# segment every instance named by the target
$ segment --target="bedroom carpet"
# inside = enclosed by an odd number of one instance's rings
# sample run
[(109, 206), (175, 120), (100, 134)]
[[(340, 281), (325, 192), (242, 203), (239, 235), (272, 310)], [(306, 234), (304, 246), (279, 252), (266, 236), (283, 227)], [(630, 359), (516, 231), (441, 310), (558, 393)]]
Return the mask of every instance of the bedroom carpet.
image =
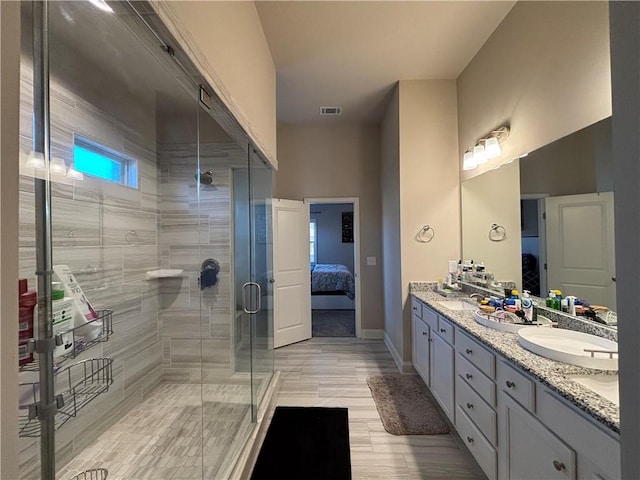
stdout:
[(251, 480), (296, 479), (317, 480), (351, 480), (351, 470), (348, 416), (348, 408), (296, 407), (280, 407), (276, 408), (251, 476)]
[(366, 379), (383, 425), (386, 431), (395, 435), (424, 435), (447, 434), (450, 430), (447, 421), (443, 418), (439, 410), (431, 400), (426, 386), (418, 375), (399, 375), (370, 376)]
[(355, 310), (312, 310), (312, 337), (355, 337)]

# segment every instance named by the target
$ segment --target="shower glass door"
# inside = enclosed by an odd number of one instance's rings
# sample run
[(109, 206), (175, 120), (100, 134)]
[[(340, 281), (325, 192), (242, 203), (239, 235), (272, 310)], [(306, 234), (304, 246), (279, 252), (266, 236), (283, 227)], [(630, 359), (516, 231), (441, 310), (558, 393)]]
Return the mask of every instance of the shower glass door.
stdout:
[(252, 348), (251, 352), (252, 394), (252, 415), (255, 422), (260, 412), (259, 407), (271, 380), (274, 370), (273, 335), (273, 295), (272, 258), (271, 202), (272, 194), (272, 170), (253, 148), (249, 147), (250, 222), (251, 226), (250, 247), (250, 275), (256, 301), (256, 313), (251, 315), (251, 334)]

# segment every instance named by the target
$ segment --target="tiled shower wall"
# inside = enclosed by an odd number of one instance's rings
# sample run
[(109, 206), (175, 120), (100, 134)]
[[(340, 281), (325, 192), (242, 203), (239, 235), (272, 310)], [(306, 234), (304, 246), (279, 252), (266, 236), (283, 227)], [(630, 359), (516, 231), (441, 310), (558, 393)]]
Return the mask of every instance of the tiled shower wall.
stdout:
[[(162, 346), (158, 332), (159, 297), (157, 284), (145, 281), (145, 272), (159, 268), (157, 240), (158, 206), (156, 146), (154, 109), (150, 106), (148, 124), (137, 124), (135, 129), (94, 106), (52, 79), (51, 86), (51, 155), (62, 157), (69, 166), (72, 162), (73, 135), (78, 134), (138, 160), (140, 180), (138, 190), (86, 177), (83, 181), (70, 181), (63, 177), (52, 177), (53, 264), (69, 264), (94, 308), (113, 308), (113, 335), (108, 342), (101, 343), (84, 352), (80, 358), (109, 357), (113, 359), (114, 382), (109, 391), (99, 396), (56, 433), (57, 465), (61, 466), (96, 438), (112, 423), (141, 401), (162, 378)], [(34, 189), (33, 172), (22, 167), (20, 181), (20, 276), (28, 279), (30, 288), (35, 289), (35, 266)], [(31, 67), (27, 61), (23, 66), (21, 74), (21, 151), (25, 158), (32, 146), (32, 86)], [(21, 478), (38, 478), (38, 439), (21, 439)]]
[[(232, 379), (234, 367), (232, 320), (237, 313), (231, 286), (233, 281), (231, 269), (232, 241), (232, 208), (232, 168), (247, 168), (247, 153), (234, 144), (200, 144), (200, 171), (213, 171), (213, 185), (199, 185), (195, 178), (198, 167), (195, 145), (186, 144), (158, 145), (158, 154), (160, 165), (160, 189), (159, 244), (162, 268), (184, 269), (183, 278), (159, 280), (162, 303), (159, 331), (162, 341), (163, 380), (169, 383), (237, 383), (239, 378)], [(220, 271), (216, 286), (201, 290), (198, 281), (202, 264), (207, 258), (219, 261)]]

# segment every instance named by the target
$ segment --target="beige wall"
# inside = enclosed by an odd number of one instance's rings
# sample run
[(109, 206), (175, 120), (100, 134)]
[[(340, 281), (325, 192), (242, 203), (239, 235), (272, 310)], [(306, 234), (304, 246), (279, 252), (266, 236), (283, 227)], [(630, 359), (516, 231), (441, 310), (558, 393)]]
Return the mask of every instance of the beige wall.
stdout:
[(400, 168), (399, 89), (397, 86), (387, 108), (381, 128), (381, 171), (382, 213), (383, 265), (384, 299), (384, 324), (385, 332), (390, 342), (394, 345), (401, 345), (403, 328), (401, 307), (402, 303), (401, 235), (400, 208)]
[[(20, 4), (16, 2), (0, 2), (0, 181), (2, 185), (0, 192), (0, 297), (4, 300), (0, 304), (0, 384), (4, 386), (12, 386), (17, 384), (17, 349), (18, 321), (17, 302), (9, 299), (17, 299), (18, 256), (18, 185), (16, 180), (18, 176), (19, 67), (20, 45), (16, 39), (20, 39)], [(2, 387), (0, 391), (0, 478), (14, 479), (18, 477), (17, 464), (18, 451), (17, 430), (17, 389)]]
[(246, 1), (217, 1), (209, 2), (187, 1), (161, 1), (154, 4), (162, 21), (166, 24), (204, 74), (222, 100), (269, 160), (276, 166), (276, 81), (275, 68), (254, 2)]
[[(380, 155), (379, 128), (374, 126), (355, 126), (347, 125), (325, 126), (300, 126), (283, 124), (278, 126), (278, 150), (279, 168), (274, 180), (274, 197), (288, 199), (301, 200), (305, 198), (332, 197), (358, 197), (360, 212), (360, 265), (362, 298), (361, 329), (383, 329), (382, 306), (381, 242), (380, 183), (379, 159)], [(368, 266), (366, 260), (369, 255), (378, 259), (376, 266)]]
[(502, 156), (475, 170), (463, 173), (463, 178), (469, 178), (488, 170), (503, 161), (531, 151), (611, 115), (611, 93), (608, 6), (607, 2), (569, 2), (518, 2), (463, 72), (458, 79), (459, 163), (465, 149), (493, 129), (508, 122), (511, 126), (511, 136), (503, 145)]
[[(413, 80), (399, 82), (400, 170), (400, 209), (401, 227), (402, 305), (395, 308), (403, 308), (403, 347), (395, 346), (405, 361), (411, 361), (411, 310), (408, 295), (409, 281), (434, 281), (447, 275), (447, 260), (457, 260), (460, 256), (460, 194), (458, 156), (456, 86), (455, 80)], [(415, 237), (420, 228), (427, 223), (436, 231), (433, 240), (428, 243), (419, 243)]]
[[(517, 288), (521, 289), (522, 270), (521, 265), (520, 182), (519, 159), (511, 163), (462, 183), (461, 187), (462, 209), (462, 250), (464, 259), (471, 259), (475, 262), (484, 262), (487, 271), (495, 275), (496, 280), (516, 281)], [(490, 228), (494, 222), (506, 229), (506, 238), (499, 242), (491, 241), (489, 237)]]

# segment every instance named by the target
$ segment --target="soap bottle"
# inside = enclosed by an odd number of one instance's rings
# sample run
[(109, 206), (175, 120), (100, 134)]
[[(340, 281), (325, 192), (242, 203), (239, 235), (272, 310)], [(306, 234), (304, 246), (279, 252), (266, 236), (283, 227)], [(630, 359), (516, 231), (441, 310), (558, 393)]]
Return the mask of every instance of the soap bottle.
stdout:
[(518, 290), (514, 289), (511, 291), (511, 295), (510, 298), (514, 300), (514, 304), (518, 310), (519, 309), (521, 308), (521, 301), (519, 297), (519, 293)]
[(533, 322), (533, 310), (534, 308), (532, 299), (530, 297), (530, 293), (528, 290), (524, 290), (523, 293), (521, 303), (522, 301), (522, 310), (524, 311), (526, 322)]
[(545, 299), (545, 303), (546, 307), (553, 308), (553, 304), (555, 297), (555, 291), (550, 289), (547, 298)]
[(559, 290), (554, 290), (554, 296), (551, 307), (552, 308), (559, 311), (561, 310), (562, 292)]

